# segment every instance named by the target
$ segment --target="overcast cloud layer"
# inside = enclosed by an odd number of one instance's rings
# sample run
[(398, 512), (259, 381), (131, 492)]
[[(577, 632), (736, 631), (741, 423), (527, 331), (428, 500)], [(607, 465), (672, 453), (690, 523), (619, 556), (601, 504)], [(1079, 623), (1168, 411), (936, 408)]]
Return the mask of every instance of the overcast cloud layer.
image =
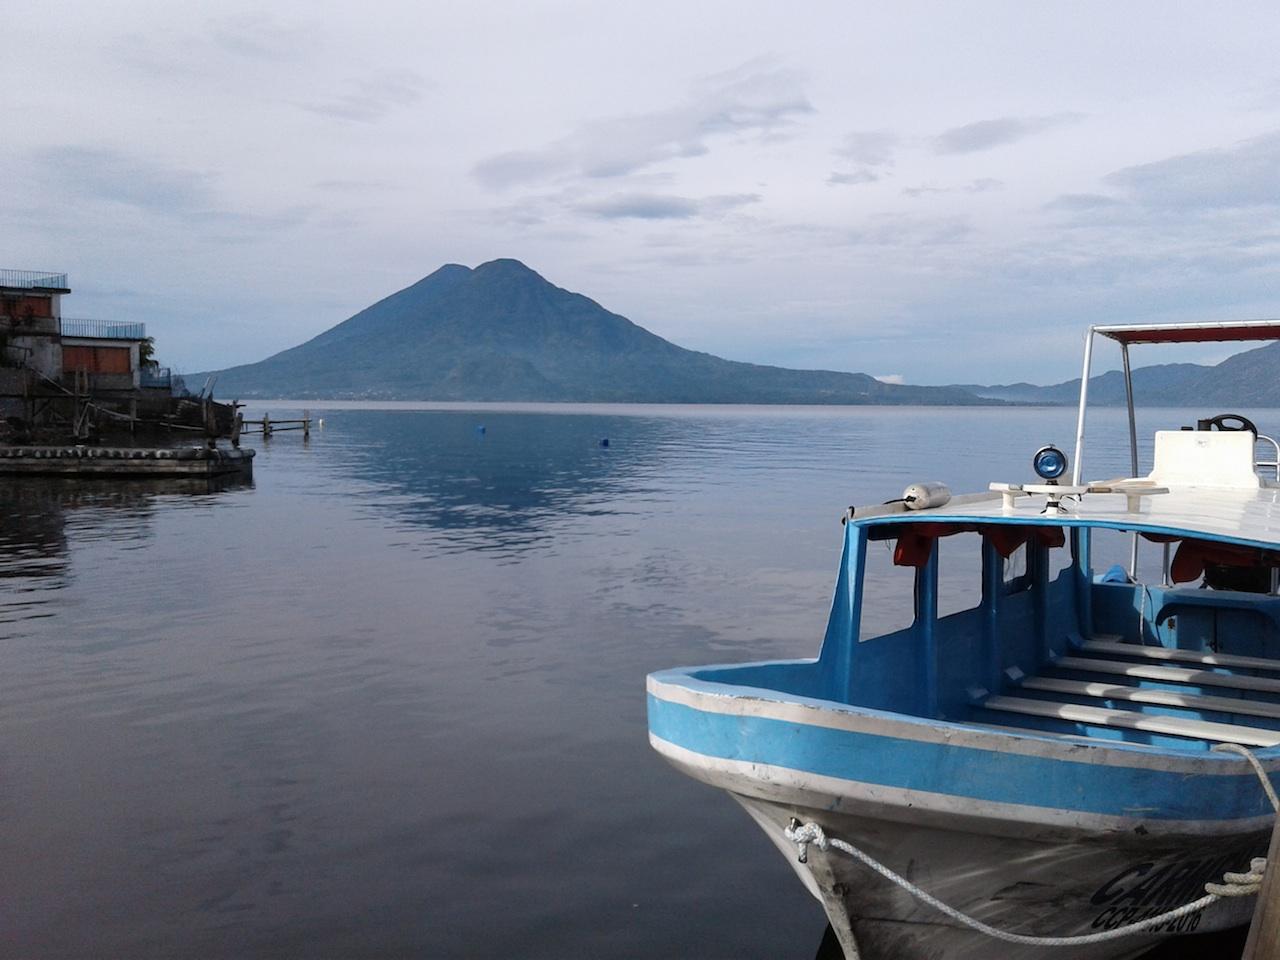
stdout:
[(161, 4), (118, 1), (111, 4), (45, 3), (38, 16), (6, 18), (0, 87), (6, 91), (6, 135), (0, 142), (0, 267), (67, 271), (73, 288), (66, 315), (146, 320), (161, 358), (186, 371), (249, 362), (306, 339), (442, 265), (511, 256), (677, 343), (739, 360), (860, 371), (920, 383), (1064, 379), (1073, 375), (1086, 323), (1280, 316), (1280, 16), (1273, 4), (1078, 3), (1053, 7), (1020, 3), (910, 5), (544, 2), (447, 4)]

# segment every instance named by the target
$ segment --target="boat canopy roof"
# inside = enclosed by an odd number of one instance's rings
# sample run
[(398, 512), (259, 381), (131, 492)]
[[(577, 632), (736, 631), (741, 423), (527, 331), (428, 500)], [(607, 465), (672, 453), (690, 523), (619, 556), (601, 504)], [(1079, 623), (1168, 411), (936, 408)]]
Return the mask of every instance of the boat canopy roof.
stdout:
[(1176, 343), (1267, 340), (1280, 339), (1280, 319), (1261, 319), (1257, 320), (1209, 322), (1170, 324), (1131, 324), (1094, 326), (1091, 331), (1124, 344), (1143, 343)]
[(1207, 539), (1268, 549), (1280, 548), (1280, 488), (1251, 489), (1171, 488), (1167, 493), (1141, 497), (1141, 502), (1133, 505), (1123, 493), (1085, 493), (1078, 499), (1064, 500), (1062, 511), (1044, 512), (1047, 500), (1043, 494), (1019, 497), (1011, 508), (1007, 504), (999, 491), (957, 496), (942, 506), (912, 511), (900, 503), (853, 510), (849, 521), (863, 526), (906, 523), (1003, 524), (1062, 527), (1102, 527), (1151, 534), (1159, 537)]
[(1085, 340), (1083, 371), (1081, 378), (1072, 484), (1081, 483), (1085, 443), (1085, 425), (1092, 366), (1094, 335), (1101, 335), (1118, 343), (1121, 349), (1129, 424), (1131, 466), (1135, 476), (1139, 471), (1132, 375), (1129, 356), (1129, 346), (1136, 343), (1178, 343), (1264, 341), (1280, 339), (1280, 319), (1257, 319), (1236, 321), (1211, 321), (1186, 323), (1095, 325), (1089, 327)]

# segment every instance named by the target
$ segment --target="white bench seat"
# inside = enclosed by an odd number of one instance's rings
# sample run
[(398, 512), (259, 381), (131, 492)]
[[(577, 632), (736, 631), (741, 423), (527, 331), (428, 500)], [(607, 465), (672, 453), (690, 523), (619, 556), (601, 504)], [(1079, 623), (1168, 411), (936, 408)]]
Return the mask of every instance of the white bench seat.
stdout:
[(1119, 684), (1083, 681), (1046, 677), (1029, 677), (1022, 682), (1021, 689), (1143, 704), (1148, 704), (1239, 715), (1248, 715), (1280, 720), (1280, 704), (1225, 697), (1188, 694), (1173, 690), (1142, 688)]
[(1226, 674), (1212, 671), (1105, 660), (1086, 657), (1066, 656), (1053, 661), (1052, 667), (1060, 669), (1127, 676), (1136, 678), (1201, 686), (1213, 686), (1280, 694), (1280, 678), (1273, 678)]
[(989, 697), (983, 703), (984, 707), (991, 710), (1100, 726), (1127, 729), (1204, 741), (1229, 742), (1258, 747), (1280, 746), (1280, 732), (1239, 725), (1144, 714), (1137, 712), (1025, 698), (998, 695)]
[(1170, 648), (1109, 641), (1093, 640), (1084, 643), (1080, 648), (1083, 652), (1107, 655), (1121, 655), (1161, 661), (1174, 661), (1229, 668), (1265, 670), (1280, 672), (1280, 660), (1268, 658), (1226, 654), (1200, 652)]

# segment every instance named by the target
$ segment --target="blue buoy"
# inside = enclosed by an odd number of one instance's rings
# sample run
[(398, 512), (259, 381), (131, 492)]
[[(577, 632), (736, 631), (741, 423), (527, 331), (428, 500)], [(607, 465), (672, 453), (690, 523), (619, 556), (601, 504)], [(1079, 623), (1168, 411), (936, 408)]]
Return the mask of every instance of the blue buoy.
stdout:
[(479, 425), (475, 428), (475, 432), (479, 435), (484, 435), (486, 432), (486, 427), (483, 425)]
[(608, 448), (610, 446), (610, 442), (607, 437), (601, 439), (599, 445), (604, 448)]

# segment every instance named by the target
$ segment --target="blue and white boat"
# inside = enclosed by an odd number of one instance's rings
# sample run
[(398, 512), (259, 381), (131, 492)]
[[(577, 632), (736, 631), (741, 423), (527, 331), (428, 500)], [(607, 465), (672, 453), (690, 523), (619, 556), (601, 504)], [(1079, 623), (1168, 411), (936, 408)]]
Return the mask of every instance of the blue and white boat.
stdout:
[[(685, 774), (728, 791), (771, 837), (824, 908), (847, 957), (861, 960), (1134, 957), (1168, 935), (1219, 930), (1249, 922), (1255, 896), (1216, 898), (1150, 929), (1139, 924), (1205, 897), (1204, 886), (1264, 855), (1275, 815), (1263, 781), (1280, 779), (1280, 448), (1243, 417), (1226, 415), (1155, 433), (1153, 470), (1140, 478), (1128, 352), (1133, 343), (1280, 339), (1280, 320), (1235, 323), (1092, 327), (1088, 333), (1072, 474), (1062, 453), (1049, 447), (1035, 457), (1038, 483), (994, 483), (982, 493), (953, 496), (940, 484), (915, 485), (899, 502), (849, 510), (829, 623), (817, 659), (694, 667), (653, 673), (646, 684), (652, 746)], [(1132, 477), (1086, 483), (1082, 469), (1093, 344), (1100, 336), (1120, 343), (1128, 392)], [(908, 623), (868, 638), (869, 610), (887, 599), (866, 567), (889, 548), (906, 581)], [(982, 583), (971, 609), (940, 610), (939, 575), (955, 555)], [(797, 847), (819, 829), (887, 868), (890, 879), (824, 842)], [(1022, 938), (1005, 944), (937, 909), (922, 893), (983, 924)], [(1106, 538), (1118, 539), (1127, 564), (1100, 574), (1093, 559)], [(1076, 940), (1136, 925), (1105, 942)], [(1043, 938), (1074, 938), (1052, 948)]]

